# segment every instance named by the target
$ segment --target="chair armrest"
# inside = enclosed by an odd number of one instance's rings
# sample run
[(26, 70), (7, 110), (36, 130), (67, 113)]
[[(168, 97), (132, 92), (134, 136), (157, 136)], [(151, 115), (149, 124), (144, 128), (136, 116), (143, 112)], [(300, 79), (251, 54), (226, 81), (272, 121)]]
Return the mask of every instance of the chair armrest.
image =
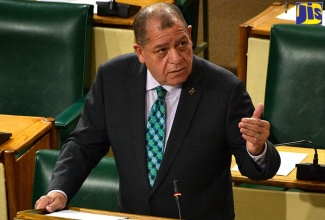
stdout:
[(63, 112), (58, 116), (55, 119), (55, 127), (58, 129), (64, 129), (79, 118), (81, 114), (85, 100), (87, 95), (85, 95), (83, 96), (71, 105)]

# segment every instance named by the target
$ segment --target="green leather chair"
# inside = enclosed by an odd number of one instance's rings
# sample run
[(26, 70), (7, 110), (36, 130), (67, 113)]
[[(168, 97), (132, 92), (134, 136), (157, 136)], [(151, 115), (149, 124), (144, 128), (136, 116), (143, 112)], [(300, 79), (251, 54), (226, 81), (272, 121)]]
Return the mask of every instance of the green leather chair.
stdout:
[[(271, 125), (271, 130), (270, 139), (274, 144), (278, 144), (296, 141), (305, 139), (313, 142), (317, 148), (321, 148), (325, 149), (325, 83), (325, 27), (318, 26), (302, 25), (279, 24), (272, 26), (271, 31), (270, 46), (267, 76), (265, 100), (265, 106), (263, 118), (269, 121)], [(297, 189), (288, 189), (281, 187), (276, 187), (252, 184), (240, 184), (240, 187), (259, 189), (265, 189), (275, 191), (281, 191), (285, 190), (298, 192), (303, 190)], [(296, 144), (302, 147), (312, 147), (309, 145), (304, 145)]]
[[(80, 189), (68, 205), (71, 207), (78, 207), (111, 211), (119, 211), (118, 199), (119, 177), (116, 167), (114, 157), (104, 157), (92, 171)], [(35, 173), (34, 180), (33, 197), (31, 206), (33, 209), (35, 203), (39, 197), (47, 193), (47, 189), (54, 167), (59, 155), (59, 150), (47, 150), (40, 150), (36, 153), (35, 164)]]
[[(273, 143), (278, 144), (306, 139), (313, 142), (317, 148), (321, 148), (325, 149), (325, 54), (325, 26), (277, 24), (271, 28), (269, 57), (267, 73), (265, 100), (265, 108), (263, 117), (271, 123), (271, 132), (270, 139)], [(305, 144), (304, 147), (312, 147)]]
[(86, 94), (89, 88), (92, 39), (93, 5), (30, 1), (16, 1), (0, 1), (0, 83), (1, 87), (0, 100), (0, 114), (23, 115), (51, 117), (55, 119), (55, 125), (57, 129), (58, 143), (63, 142), (73, 129), (80, 115)]

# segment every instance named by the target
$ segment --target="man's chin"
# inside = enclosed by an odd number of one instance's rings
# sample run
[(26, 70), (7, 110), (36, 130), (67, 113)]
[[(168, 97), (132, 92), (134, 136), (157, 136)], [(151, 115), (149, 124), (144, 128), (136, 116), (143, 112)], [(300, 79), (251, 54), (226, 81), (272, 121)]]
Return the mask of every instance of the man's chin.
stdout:
[(185, 82), (187, 78), (186, 76), (184, 79), (184, 77), (180, 79), (179, 78), (170, 80), (166, 82), (166, 85), (172, 86), (176, 86), (181, 84)]

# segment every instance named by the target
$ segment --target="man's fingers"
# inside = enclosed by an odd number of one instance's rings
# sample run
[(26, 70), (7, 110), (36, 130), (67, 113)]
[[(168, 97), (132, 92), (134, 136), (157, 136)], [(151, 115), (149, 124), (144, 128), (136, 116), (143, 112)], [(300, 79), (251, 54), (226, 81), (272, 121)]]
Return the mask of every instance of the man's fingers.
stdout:
[(40, 198), (35, 204), (35, 208), (38, 209), (44, 209), (44, 208), (49, 212), (53, 212), (57, 210), (63, 209), (66, 205), (67, 201), (66, 197), (61, 193), (57, 193), (57, 192), (55, 193), (51, 193), (45, 196), (40, 197)]
[(47, 198), (47, 196), (43, 196), (41, 197), (36, 201), (35, 205), (35, 209), (43, 209), (50, 204), (50, 200), (51, 199)]
[(256, 107), (254, 112), (252, 118), (259, 119), (261, 118), (264, 108), (264, 105), (260, 103), (256, 106)]

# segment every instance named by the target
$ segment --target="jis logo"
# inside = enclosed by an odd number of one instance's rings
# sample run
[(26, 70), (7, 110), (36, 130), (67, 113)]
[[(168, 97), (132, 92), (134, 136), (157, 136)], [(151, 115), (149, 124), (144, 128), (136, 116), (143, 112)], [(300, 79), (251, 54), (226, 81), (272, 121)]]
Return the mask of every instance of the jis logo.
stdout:
[(296, 5), (296, 24), (310, 24), (315, 25), (322, 24), (322, 13), (323, 3), (321, 2), (297, 2)]

